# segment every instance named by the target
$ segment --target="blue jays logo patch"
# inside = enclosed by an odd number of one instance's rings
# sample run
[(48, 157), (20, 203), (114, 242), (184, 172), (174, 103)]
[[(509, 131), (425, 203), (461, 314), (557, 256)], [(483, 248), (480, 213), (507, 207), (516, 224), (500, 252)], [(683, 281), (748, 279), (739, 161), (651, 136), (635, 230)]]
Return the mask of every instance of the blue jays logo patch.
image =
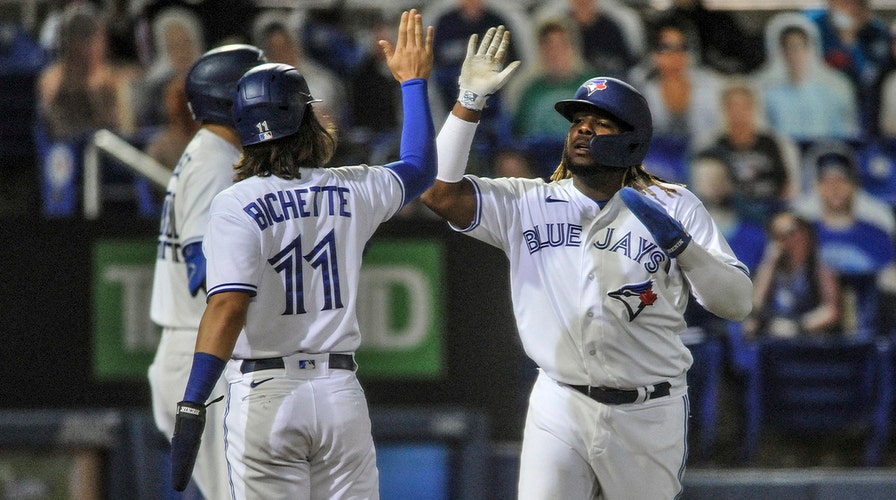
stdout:
[(588, 90), (588, 96), (592, 95), (594, 92), (603, 90), (607, 89), (606, 79), (597, 79), (586, 82), (583, 86)]
[(622, 288), (608, 293), (609, 296), (623, 303), (627, 310), (630, 322), (636, 318), (646, 306), (653, 305), (658, 297), (652, 288), (653, 280), (649, 280), (642, 283), (623, 286)]

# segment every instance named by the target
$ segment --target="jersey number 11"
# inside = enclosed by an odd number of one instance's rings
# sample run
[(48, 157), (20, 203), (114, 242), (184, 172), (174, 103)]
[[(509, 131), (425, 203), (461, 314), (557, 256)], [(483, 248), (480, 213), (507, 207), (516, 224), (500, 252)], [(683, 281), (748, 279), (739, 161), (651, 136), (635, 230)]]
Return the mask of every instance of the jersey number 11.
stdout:
[(324, 304), (321, 310), (339, 309), (343, 307), (340, 289), (335, 235), (331, 229), (307, 254), (303, 255), (301, 237), (299, 236), (268, 261), (282, 277), (286, 295), (284, 315), (299, 314), (306, 313), (304, 298), (304, 284), (303, 277), (304, 262), (308, 262), (312, 268), (320, 270), (322, 277), (322, 282), (324, 297)]

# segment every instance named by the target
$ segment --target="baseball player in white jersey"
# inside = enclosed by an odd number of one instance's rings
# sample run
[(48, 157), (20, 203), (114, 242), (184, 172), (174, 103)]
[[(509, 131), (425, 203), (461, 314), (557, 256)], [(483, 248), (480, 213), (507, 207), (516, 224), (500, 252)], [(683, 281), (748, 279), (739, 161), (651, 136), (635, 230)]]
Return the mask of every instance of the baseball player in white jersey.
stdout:
[[(237, 82), (247, 70), (266, 61), (260, 49), (249, 45), (235, 44), (212, 49), (201, 56), (188, 73), (185, 84), (189, 102), (194, 118), (201, 121), (202, 126), (187, 146), (168, 184), (161, 222), (151, 305), (151, 319), (163, 328), (160, 344), (148, 372), (156, 427), (169, 439), (174, 433), (175, 419), (171, 412), (181, 398), (186, 385), (200, 321), (205, 308), (205, 295), (201, 292), (206, 274), (201, 245), (205, 235), (209, 208), (214, 195), (233, 184), (233, 167), (239, 159), (241, 147), (231, 116), (232, 101)], [(208, 424), (204, 437), (206, 444), (197, 460), (193, 476), (199, 489), (208, 500), (219, 499), (229, 495), (223, 436), (223, 405), (216, 405), (208, 411)], [(222, 382), (214, 391), (222, 396), (227, 387)]]
[(508, 178), (490, 179), (464, 175), (468, 152), (484, 100), (503, 85), (515, 65), (502, 69), (509, 35), (501, 28), (489, 30), (477, 50), (475, 34), (471, 39), (460, 79), (460, 98), (437, 137), (438, 175), (434, 186), (420, 198), (432, 209), (449, 221), (454, 229), (502, 249), (509, 259), (513, 307), (524, 350), (540, 369), (531, 393), (524, 431), (518, 497), (526, 499), (669, 499), (679, 497), (687, 453), (688, 406), (686, 376), (693, 357), (677, 336), (687, 328), (683, 315), (691, 291), (710, 312), (731, 320), (742, 320), (749, 312), (752, 286), (746, 267), (740, 263), (698, 199), (683, 186), (662, 182), (640, 166), (652, 137), (651, 114), (640, 92), (618, 79), (599, 77), (584, 82), (573, 98), (558, 102), (555, 109), (572, 122), (560, 163), (551, 181)]
[(435, 134), (428, 102), (426, 77), (431, 73), (433, 29), (424, 30), (416, 10), (402, 13), (396, 45), (381, 40), (387, 63), (402, 88), (404, 119), (399, 160), (388, 165), (323, 168), (335, 150), (335, 136), (317, 121), (306, 81), (293, 66), (267, 63), (248, 71), (240, 80), (234, 104), (234, 119), (245, 152), (236, 169), (235, 184), (214, 197), (203, 249), (207, 258), (208, 305), (201, 323), (188, 385), (177, 408), (177, 423), (172, 445), (172, 474), (176, 485), (188, 476), (200, 439), (207, 402), (222, 371), (228, 384), (224, 425), (232, 496), (236, 499), (378, 499), (378, 474), (366, 398), (357, 379), (353, 354), (362, 341), (356, 311), (363, 248), (376, 229), (431, 185), (435, 176)]

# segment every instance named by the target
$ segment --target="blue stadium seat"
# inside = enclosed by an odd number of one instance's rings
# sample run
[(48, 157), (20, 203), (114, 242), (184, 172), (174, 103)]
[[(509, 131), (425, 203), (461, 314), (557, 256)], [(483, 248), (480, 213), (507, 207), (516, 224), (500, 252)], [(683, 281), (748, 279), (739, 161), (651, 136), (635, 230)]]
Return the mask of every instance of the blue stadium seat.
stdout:
[(756, 343), (746, 339), (743, 333), (742, 324), (738, 322), (729, 322), (727, 334), (727, 361), (732, 371), (740, 383), (743, 397), (742, 405), (739, 409), (742, 417), (742, 431), (744, 438), (740, 452), (740, 461), (749, 462), (755, 459), (758, 443), (759, 425), (759, 415), (753, 409), (758, 407), (760, 398), (758, 364), (758, 349)]
[(744, 435), (748, 461), (755, 459), (761, 433), (774, 430), (784, 435), (801, 437), (860, 436), (864, 439), (864, 466), (881, 465), (889, 434), (889, 421), (893, 398), (892, 350), (890, 342), (864, 337), (855, 339), (766, 339), (755, 342), (755, 356), (748, 356), (747, 362), (756, 365), (743, 367), (754, 370), (756, 384), (747, 387), (745, 392), (748, 423)]
[(896, 208), (896, 139), (889, 139), (870, 142), (858, 150), (860, 176), (863, 188), (871, 194), (888, 203)]
[(682, 340), (692, 353), (694, 361), (687, 375), (692, 419), (694, 423), (696, 449), (692, 456), (698, 460), (707, 459), (711, 457), (716, 440), (719, 411), (719, 398), (723, 368), (724, 346), (722, 339), (708, 335), (701, 328), (693, 328), (682, 336)]

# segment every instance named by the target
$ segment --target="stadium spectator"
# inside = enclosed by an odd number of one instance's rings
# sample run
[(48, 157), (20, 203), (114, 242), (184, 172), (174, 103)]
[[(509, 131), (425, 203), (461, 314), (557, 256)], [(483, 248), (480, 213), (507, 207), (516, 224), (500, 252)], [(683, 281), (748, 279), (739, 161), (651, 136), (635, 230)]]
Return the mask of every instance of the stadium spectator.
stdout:
[(889, 57), (891, 39), (890, 32), (884, 21), (872, 12), (869, 0), (827, 0), (825, 8), (809, 10), (806, 14), (815, 24), (819, 31), (823, 58), (829, 66), (845, 74), (853, 83), (859, 105), (864, 129), (873, 132), (879, 104), (877, 98), (876, 85)]
[(59, 26), (57, 55), (41, 74), (38, 83), (38, 111), (43, 129), (51, 140), (69, 140), (81, 138), (85, 134), (100, 128), (107, 128), (124, 135), (132, 134), (135, 128), (133, 87), (141, 73), (138, 65), (114, 65), (108, 57), (104, 19), (98, 11), (90, 5), (73, 3), (67, 7)]
[[(745, 200), (737, 186), (733, 169), (727, 162), (728, 154), (715, 148), (698, 153), (690, 162), (689, 168), (690, 178), (688, 184), (696, 196), (700, 199), (726, 239), (735, 255), (754, 274), (765, 251), (767, 237), (765, 227), (744, 216)], [(716, 337), (724, 336), (729, 322), (708, 312), (691, 296), (685, 315), (688, 326), (700, 327), (709, 334)]]
[(882, 71), (877, 89), (877, 121), (875, 122), (877, 126), (872, 135), (888, 140), (896, 139), (896, 19), (890, 24), (891, 40), (887, 61)]
[(745, 206), (751, 203), (738, 186), (733, 168), (728, 161), (729, 156), (722, 149), (709, 149), (698, 154), (691, 160), (689, 169), (690, 173), (689, 185), (713, 217), (738, 259), (746, 265), (751, 272), (755, 272), (763, 254), (766, 242), (766, 231), (763, 225), (745, 216)]
[(345, 5), (347, 0), (334, 0), (326, 2), (321, 2), (305, 10), (301, 25), (300, 42), (304, 52), (307, 56), (336, 74), (348, 76), (355, 72), (364, 54), (364, 49), (355, 38), (355, 34), (349, 25), (349, 17), (353, 14)]
[[(390, 38), (392, 27), (379, 14), (371, 19), (371, 31), (364, 44), (366, 49), (357, 70), (351, 77), (348, 83), (350, 124), (351, 130), (345, 139), (353, 143), (358, 162), (369, 161), (373, 164), (383, 164), (396, 158), (398, 154), (400, 128), (401, 96), (400, 90), (389, 70), (382, 50), (377, 41)], [(370, 96), (378, 96), (374, 100)]]
[[(641, 55), (635, 47), (636, 40), (632, 40), (633, 36), (626, 30), (631, 28), (623, 23), (627, 18), (620, 17), (620, 13), (627, 14), (630, 9), (624, 5), (620, 5), (610, 0), (553, 0), (536, 9), (533, 16), (538, 20), (562, 18), (569, 19), (579, 31), (579, 49), (588, 65), (601, 75), (620, 77), (627, 75), (628, 69), (637, 63)], [(644, 27), (640, 17), (633, 11), (637, 22), (636, 29), (643, 36)]]
[[(719, 108), (725, 125), (722, 131), (712, 138), (708, 147), (724, 157), (726, 163), (730, 166), (737, 191), (742, 202), (743, 215), (760, 224), (765, 224), (771, 214), (782, 209), (788, 201), (793, 199), (799, 190), (799, 150), (795, 143), (788, 138), (766, 128), (760, 116), (761, 110), (756, 90), (744, 79), (731, 80), (722, 90)], [(698, 150), (708, 149), (700, 146)]]
[[(823, 205), (820, 194), (817, 188), (817, 179), (819, 159), (825, 156), (839, 156), (853, 163), (856, 158), (856, 152), (853, 146), (845, 141), (833, 140), (825, 140), (812, 143), (803, 155), (803, 169), (810, 177), (812, 189), (802, 195), (794, 204), (794, 209), (800, 216), (809, 220), (816, 220), (822, 217)], [(896, 237), (896, 218), (890, 206), (885, 202), (875, 197), (858, 184), (851, 196), (851, 209), (856, 217), (878, 227), (892, 237)], [(853, 172), (859, 167), (853, 165), (848, 168)]]
[(141, 17), (148, 19), (152, 19), (161, 11), (169, 7), (177, 6), (189, 9), (196, 13), (202, 23), (202, 31), (205, 35), (204, 44), (208, 49), (231, 43), (250, 43), (251, 37), (251, 23), (246, 21), (256, 18), (259, 8), (254, 0), (142, 0), (143, 4), (140, 9)]
[(768, 64), (757, 76), (757, 88), (762, 89), (767, 119), (773, 129), (799, 142), (830, 138), (858, 138), (860, 131), (858, 109), (854, 87), (847, 77), (828, 67), (821, 57), (817, 28), (806, 16), (796, 13), (786, 12), (773, 16), (766, 28), (766, 45), (768, 52)]
[[(819, 149), (811, 157), (817, 172), (816, 189), (819, 196), (821, 211), (813, 218), (821, 260), (837, 272), (844, 295), (844, 326), (851, 331), (871, 332), (877, 328), (878, 307), (881, 289), (886, 285), (879, 282), (879, 276), (887, 276), (895, 266), (896, 252), (891, 234), (871, 220), (861, 217), (856, 208), (856, 194), (860, 189), (855, 151), (846, 143), (830, 143)], [(887, 209), (884, 213), (893, 214)]]
[(749, 338), (764, 337), (790, 338), (800, 335), (820, 335), (841, 333), (841, 302), (840, 289), (836, 272), (821, 260), (812, 224), (790, 212), (777, 213), (772, 219), (768, 227), (770, 239), (762, 261), (753, 277), (754, 287), (753, 312), (743, 323), (744, 334)]
[(510, 83), (510, 90), (519, 89), (512, 111), (512, 129), (515, 137), (525, 140), (555, 138), (562, 143), (568, 131), (569, 123), (565, 118), (554, 110), (553, 104), (575, 93), (582, 81), (595, 76), (595, 70), (587, 66), (580, 49), (581, 44), (578, 31), (574, 24), (560, 18), (543, 20), (536, 28), (536, 35), (538, 51), (538, 63), (525, 74), (519, 76), (515, 81)]
[(755, 70), (764, 62), (765, 54), (761, 36), (755, 36), (743, 28), (739, 20), (728, 11), (706, 8), (702, 0), (674, 0), (668, 12), (673, 15), (681, 16), (694, 25), (697, 33), (698, 52), (701, 63), (723, 74), (736, 75), (746, 74)]
[(185, 76), (195, 61), (205, 52), (204, 37), (200, 19), (193, 11), (180, 7), (169, 7), (159, 12), (151, 22), (152, 44), (152, 60), (141, 83), (137, 95), (137, 118), (140, 126), (151, 127), (163, 125), (167, 120), (168, 107), (164, 100), (158, 98), (164, 94), (169, 82)]
[(679, 17), (663, 15), (649, 25), (650, 58), (646, 63), (633, 69), (630, 75), (634, 86), (639, 89), (647, 100), (653, 116), (654, 135), (659, 138), (698, 142), (715, 133), (721, 128), (721, 119), (718, 109), (718, 101), (723, 82), (718, 74), (700, 64), (696, 43), (696, 33), (691, 25)]
[[(501, 15), (499, 11), (491, 8), (482, 0), (448, 0), (455, 4), (443, 11), (437, 12), (433, 24), (437, 35), (434, 44), (435, 63), (433, 77), (437, 92), (441, 99), (441, 107), (433, 110), (436, 116), (444, 113), (451, 108), (457, 96), (457, 82), (461, 66), (465, 56), (470, 36), (474, 34), (482, 35), (491, 27), (502, 25), (511, 28), (508, 18)], [(512, 45), (506, 59), (510, 61), (519, 59), (518, 52)], [(492, 108), (496, 105), (490, 98), (489, 103)], [(528, 36), (528, 34), (519, 33), (513, 36)]]

